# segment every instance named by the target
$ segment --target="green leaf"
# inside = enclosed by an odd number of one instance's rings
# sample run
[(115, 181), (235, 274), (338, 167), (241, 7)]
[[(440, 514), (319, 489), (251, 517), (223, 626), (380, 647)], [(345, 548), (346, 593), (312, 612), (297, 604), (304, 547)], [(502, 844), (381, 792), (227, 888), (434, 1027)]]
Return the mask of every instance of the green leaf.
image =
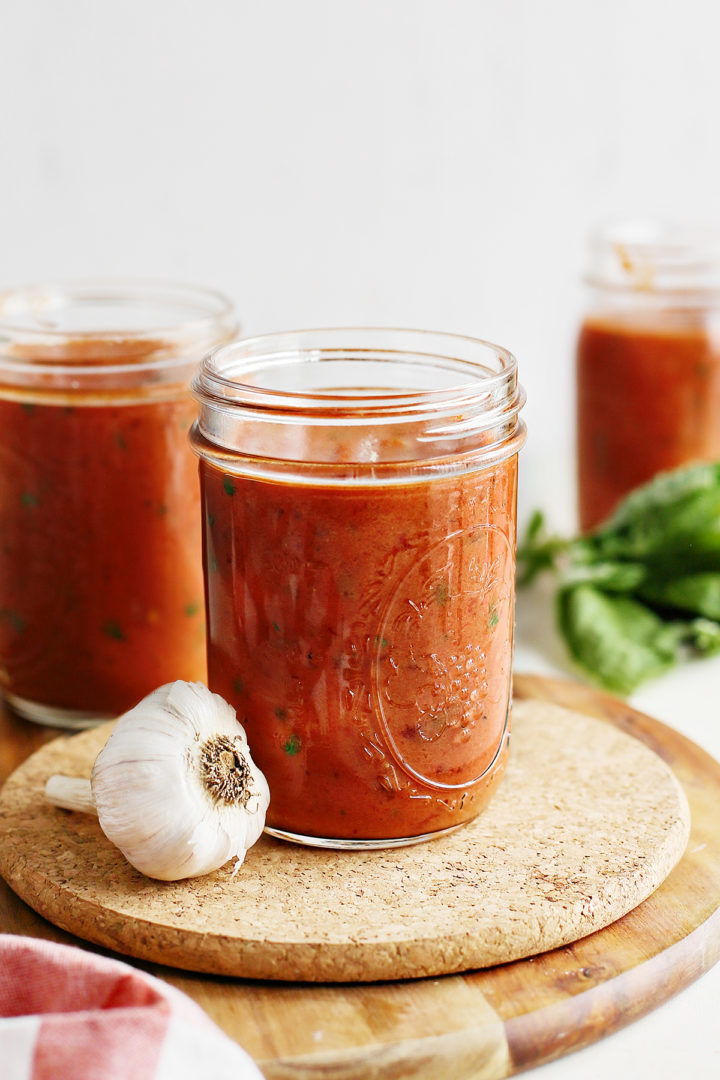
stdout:
[(543, 514), (538, 509), (531, 517), (524, 536), (517, 549), (517, 584), (519, 588), (529, 584), (542, 571), (553, 568), (559, 555), (568, 549), (572, 542), (558, 537), (549, 537), (545, 535)]
[(567, 643), (572, 658), (591, 680), (612, 691), (628, 695), (641, 683), (664, 672), (676, 662), (685, 631), (682, 624), (667, 623), (647, 607), (630, 597), (620, 594), (608, 594), (591, 585), (584, 584), (559, 592), (557, 612), (559, 627)]
[(562, 573), (559, 587), (564, 588), (581, 584), (592, 584), (609, 592), (628, 593), (638, 588), (646, 577), (646, 570), (639, 563), (605, 562), (570, 564)]
[(596, 531), (596, 535), (623, 531), (645, 526), (649, 518), (661, 522), (667, 518), (668, 509), (672, 517), (673, 508), (703, 492), (720, 491), (720, 463), (706, 463), (661, 473), (647, 483), (637, 488), (624, 497), (614, 512)]
[(711, 565), (720, 566), (720, 464), (695, 466), (660, 475), (628, 496), (620, 505), (616, 513), (587, 540), (598, 558), (644, 559), (669, 569), (691, 556), (697, 570), (706, 565), (709, 556)]
[(607, 521), (591, 533), (567, 541), (545, 537), (542, 514), (534, 514), (518, 553), (519, 585), (547, 567), (558, 572), (557, 625), (576, 664), (594, 681), (615, 692), (628, 693), (688, 655), (710, 655), (720, 651), (720, 462), (686, 467), (660, 475), (625, 498)]
[(710, 656), (720, 652), (720, 626), (717, 622), (707, 619), (694, 619), (688, 625), (688, 644), (701, 656)]
[(720, 572), (701, 572), (663, 581), (645, 581), (639, 590), (639, 594), (644, 600), (661, 607), (667, 607), (703, 616), (709, 619), (720, 620)]

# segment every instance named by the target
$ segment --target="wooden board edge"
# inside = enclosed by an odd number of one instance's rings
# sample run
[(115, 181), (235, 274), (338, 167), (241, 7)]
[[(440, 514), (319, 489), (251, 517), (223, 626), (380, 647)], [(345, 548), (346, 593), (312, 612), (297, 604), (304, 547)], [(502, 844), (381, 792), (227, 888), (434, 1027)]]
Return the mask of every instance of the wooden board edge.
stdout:
[(367, 1046), (331, 1052), (277, 1059), (260, 1059), (256, 1062), (267, 1080), (404, 1080), (410, 1076), (415, 1080), (495, 1080), (501, 1080), (512, 1075), (509, 1049), (500, 1018), (450, 1033), (402, 1040), (379, 1046)]
[(505, 1020), (505, 1026), (512, 1065), (510, 1075), (534, 1068), (592, 1044), (624, 1028), (660, 1006), (689, 986), (720, 961), (720, 905), (707, 920), (674, 945), (637, 965), (576, 995), (533, 1012)]
[[(707, 921), (665, 952), (571, 998), (523, 1016), (503, 1021), (496, 1015), (445, 1035), (404, 1039), (380, 1046), (371, 1045), (285, 1058), (261, 1058), (256, 1061), (267, 1080), (397, 1080), (410, 1076), (423, 1080), (503, 1080), (589, 1046), (622, 1029), (675, 996), (712, 967), (720, 958), (720, 907)], [(621, 1010), (617, 1002), (628, 1003)]]

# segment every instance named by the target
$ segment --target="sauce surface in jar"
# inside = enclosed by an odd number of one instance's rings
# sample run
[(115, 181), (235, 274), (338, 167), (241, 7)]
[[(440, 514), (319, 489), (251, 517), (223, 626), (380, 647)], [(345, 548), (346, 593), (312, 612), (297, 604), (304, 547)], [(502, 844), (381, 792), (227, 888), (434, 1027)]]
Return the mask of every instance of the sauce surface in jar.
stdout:
[[(194, 431), (203, 491), (209, 686), (235, 705), (255, 759), (269, 781), (271, 796), (266, 825), (278, 835), (336, 846), (417, 838), (453, 827), (474, 817), (491, 798), (505, 767), (510, 705), (513, 632), (518, 427), (515, 416), (501, 420), (503, 452), (485, 432), (450, 437), (450, 460), (438, 468), (438, 438), (424, 442), (427, 419), (395, 424), (368, 419), (343, 429), (337, 417), (353, 413), (344, 401), (318, 425), (311, 414), (279, 431), (277, 411), (268, 418), (269, 430), (254, 436), (255, 417), (242, 418), (238, 436), (248, 454), (226, 449), (236, 436), (223, 427), (224, 450), (199, 430)], [(450, 427), (463, 426), (460, 416), (454, 415)]]
[[(196, 350), (168, 337), (128, 334), (62, 333), (36, 341), (23, 325), (0, 351), (0, 679), (8, 700), (23, 716), (74, 727), (124, 711), (160, 684), (177, 678), (204, 679), (206, 673), (200, 523), (200, 501), (196, 462), (186, 443), (194, 412), (188, 382), (200, 357)], [(74, 301), (84, 318), (100, 304), (85, 294)], [(9, 298), (0, 298), (0, 326)], [(210, 344), (228, 335), (210, 332)]]

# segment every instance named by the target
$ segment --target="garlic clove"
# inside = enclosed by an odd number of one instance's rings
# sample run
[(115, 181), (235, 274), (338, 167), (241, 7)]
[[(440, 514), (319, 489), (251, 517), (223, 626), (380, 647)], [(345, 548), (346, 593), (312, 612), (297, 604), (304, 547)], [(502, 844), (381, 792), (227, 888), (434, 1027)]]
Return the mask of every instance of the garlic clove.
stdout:
[(159, 688), (119, 719), (94, 764), (91, 777), (92, 795), (101, 828), (109, 840), (119, 848), (131, 864), (142, 873), (161, 880), (176, 880), (208, 874), (235, 857), (237, 870), (248, 848), (261, 836), (270, 795), (265, 777), (252, 760), (244, 731), (229, 704), (202, 684), (178, 681)]

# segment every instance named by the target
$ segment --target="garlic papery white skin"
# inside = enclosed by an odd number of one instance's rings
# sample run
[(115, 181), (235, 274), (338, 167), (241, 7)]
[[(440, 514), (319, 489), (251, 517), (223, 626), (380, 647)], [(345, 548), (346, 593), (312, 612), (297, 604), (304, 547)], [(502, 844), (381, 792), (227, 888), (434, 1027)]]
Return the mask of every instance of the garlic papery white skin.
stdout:
[(134, 867), (147, 876), (163, 880), (176, 880), (208, 874), (235, 857), (237, 870), (247, 851), (262, 833), (270, 797), (267, 780), (251, 758), (245, 733), (229, 704), (202, 684), (177, 681), (157, 689), (120, 717), (95, 762), (90, 781), (57, 776), (49, 778), (44, 794), (53, 805), (97, 813), (102, 831)]

